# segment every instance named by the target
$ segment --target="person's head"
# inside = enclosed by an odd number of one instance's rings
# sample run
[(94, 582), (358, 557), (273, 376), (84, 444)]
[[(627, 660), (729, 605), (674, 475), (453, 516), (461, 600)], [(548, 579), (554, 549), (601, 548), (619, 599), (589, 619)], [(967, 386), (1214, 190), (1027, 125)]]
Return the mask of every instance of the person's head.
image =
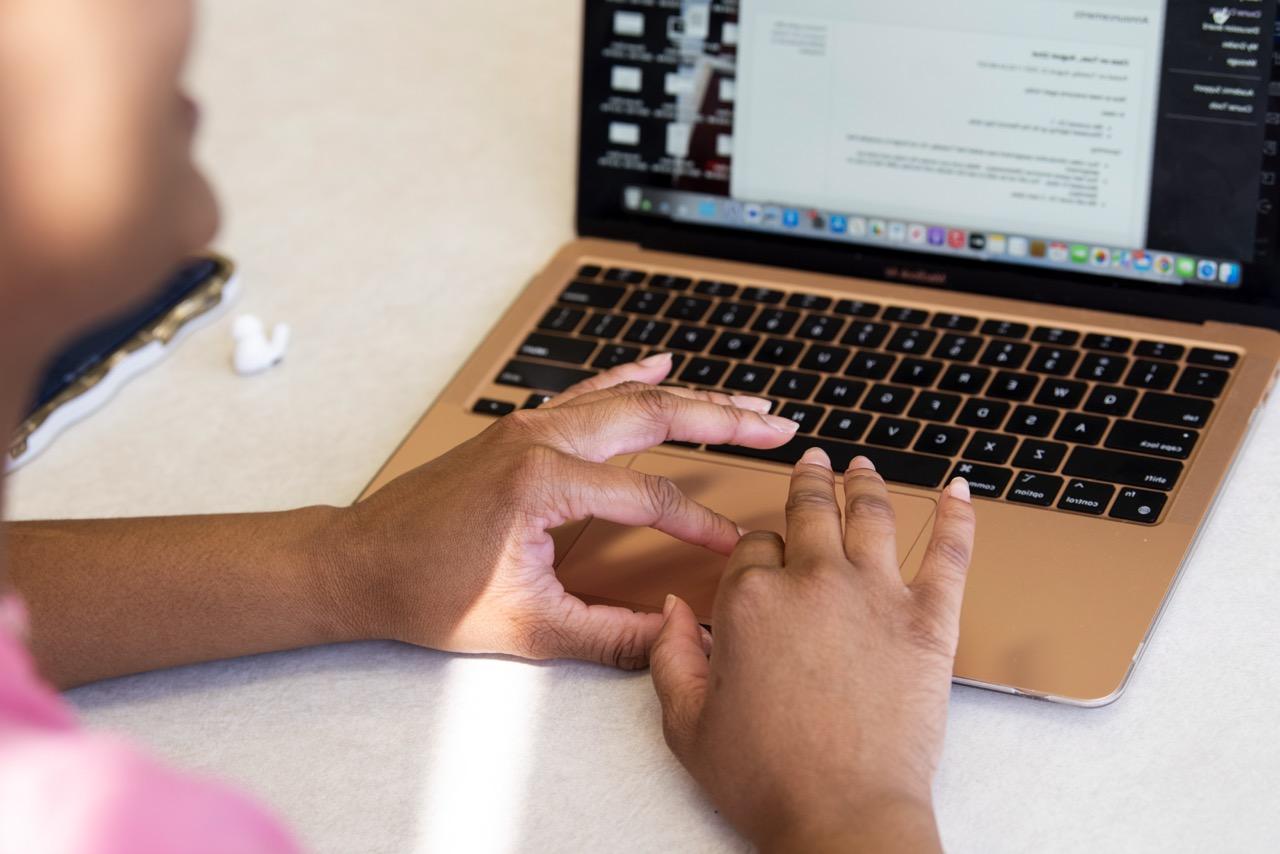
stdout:
[[(197, 117), (194, 105), (181, 94), (180, 78), (189, 44), (193, 13), (191, 0), (5, 0), (0, 3), (0, 372), (25, 364), (30, 371), (69, 335), (126, 309), (158, 286), (185, 256), (207, 244), (216, 229), (217, 213), (212, 193), (192, 162), (191, 145)], [(0, 376), (0, 386), (30, 381), (31, 377)]]

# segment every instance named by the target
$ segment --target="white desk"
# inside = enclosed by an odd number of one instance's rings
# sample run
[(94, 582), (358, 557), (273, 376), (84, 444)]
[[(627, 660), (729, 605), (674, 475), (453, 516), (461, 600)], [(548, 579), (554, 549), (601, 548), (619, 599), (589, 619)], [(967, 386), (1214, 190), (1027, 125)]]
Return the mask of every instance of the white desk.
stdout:
[[(351, 501), (526, 280), (571, 235), (579, 3), (288, 0), (208, 2), (194, 81), (207, 109), (204, 151), (228, 209), (221, 245), (240, 262), (247, 291), (241, 307), (295, 324), (296, 345), (281, 371), (249, 382), (228, 370), (228, 319), (199, 336), (13, 480), (13, 513), (23, 518), (259, 510)], [(180, 765), (231, 778), (272, 804), (318, 852), (501, 851), (719, 851), (744, 849), (665, 752), (649, 678), (580, 665), (461, 659), (390, 645), (356, 645), (231, 662), (122, 680), (77, 691), (72, 698), (91, 725), (124, 732)], [(953, 851), (1239, 851), (1280, 849), (1280, 544), (1275, 517), (1280, 490), (1280, 405), (1271, 406), (1125, 698), (1106, 710), (1082, 711), (957, 688), (937, 800), (944, 837)]]

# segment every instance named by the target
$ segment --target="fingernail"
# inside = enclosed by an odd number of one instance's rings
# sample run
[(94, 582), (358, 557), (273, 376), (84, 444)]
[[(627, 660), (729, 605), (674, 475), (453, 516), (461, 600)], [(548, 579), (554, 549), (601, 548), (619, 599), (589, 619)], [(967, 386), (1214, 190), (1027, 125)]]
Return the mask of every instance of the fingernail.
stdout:
[(762, 415), (765, 422), (778, 431), (789, 435), (793, 435), (798, 432), (799, 424), (789, 419), (779, 417), (770, 415)]
[(663, 610), (663, 615), (664, 621), (668, 620), (676, 603), (676, 598), (673, 594), (668, 594), (665, 600)]
[(820, 467), (828, 470), (832, 470), (832, 464), (829, 456), (822, 448), (814, 447), (807, 450), (801, 459), (801, 463)]
[(873, 462), (865, 456), (857, 456), (851, 463), (849, 467), (849, 471), (862, 470), (877, 471)]
[(638, 364), (644, 367), (657, 367), (669, 364), (672, 360), (672, 354), (668, 353), (663, 353), (651, 356), (641, 360)]
[(713, 650), (714, 640), (711, 632), (706, 627), (700, 627), (700, 632), (703, 649), (705, 655), (710, 656)]
[(750, 532), (745, 528), (738, 524), (737, 529), (740, 537), (746, 537)]
[(766, 399), (747, 396), (740, 396), (736, 395), (730, 397), (731, 403), (736, 407), (756, 412), (760, 414), (768, 414), (772, 408), (772, 403)]
[(969, 483), (964, 478), (957, 478), (951, 484), (948, 489), (949, 494), (953, 497), (967, 503), (971, 503), (971, 491)]

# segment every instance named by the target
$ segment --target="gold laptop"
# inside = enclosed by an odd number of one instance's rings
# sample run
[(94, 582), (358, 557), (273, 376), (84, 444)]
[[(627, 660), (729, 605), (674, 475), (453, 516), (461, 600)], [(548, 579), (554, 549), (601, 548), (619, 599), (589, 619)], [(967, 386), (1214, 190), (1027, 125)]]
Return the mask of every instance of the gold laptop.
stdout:
[[(987, 0), (982, 10), (945, 0), (895, 3), (759, 0), (649, 4), (587, 0), (585, 22), (577, 240), (564, 248), (533, 280), (369, 487), (369, 492), (464, 441), (507, 412), (531, 406), (598, 371), (657, 352), (677, 353), (674, 384), (765, 396), (802, 427), (798, 439), (780, 451), (668, 446), (618, 463), (671, 478), (695, 498), (749, 527), (780, 530), (790, 467), (810, 445), (825, 447), (838, 467), (865, 453), (891, 483), (898, 515), (902, 573), (909, 579), (919, 567), (940, 488), (954, 475), (968, 477), (977, 498), (980, 534), (964, 608), (956, 682), (1088, 707), (1111, 702), (1123, 691), (1257, 412), (1275, 384), (1280, 345), (1280, 276), (1274, 184), (1280, 108), (1270, 103), (1272, 5), (1249, 17), (1204, 5), (1137, 0), (1087, 9), (1050, 0)], [(593, 521), (558, 532), (558, 572), (568, 589), (590, 600), (656, 611), (668, 592), (683, 595), (709, 624), (723, 559), (649, 532)]]

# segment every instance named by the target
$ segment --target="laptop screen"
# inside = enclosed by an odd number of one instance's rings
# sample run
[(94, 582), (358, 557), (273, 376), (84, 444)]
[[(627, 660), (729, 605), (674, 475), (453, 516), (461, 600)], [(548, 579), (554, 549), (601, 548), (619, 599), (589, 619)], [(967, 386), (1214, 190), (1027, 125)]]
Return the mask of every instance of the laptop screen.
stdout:
[(1273, 0), (1231, 0), (1227, 6), (1196, 0), (892, 0), (651, 0), (642, 3), (593, 0), (587, 4), (581, 196), (585, 216), (685, 229), (732, 229), (763, 240), (824, 241), (858, 253), (1015, 268), (1031, 273), (1226, 294), (1269, 289), (1276, 280), (1280, 98)]

